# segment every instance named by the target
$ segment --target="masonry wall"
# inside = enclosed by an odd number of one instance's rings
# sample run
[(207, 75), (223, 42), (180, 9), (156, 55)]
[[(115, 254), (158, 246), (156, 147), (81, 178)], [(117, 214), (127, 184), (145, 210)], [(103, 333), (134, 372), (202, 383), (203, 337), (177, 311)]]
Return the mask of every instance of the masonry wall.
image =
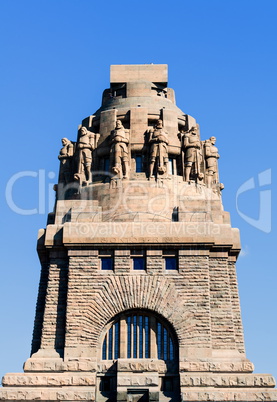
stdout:
[[(68, 353), (80, 345), (87, 348), (90, 356), (96, 357), (100, 353), (101, 339), (106, 324), (120, 312), (136, 308), (152, 310), (166, 318), (175, 329), (179, 342), (180, 349), (189, 348), (238, 349), (243, 353), (244, 347), (234, 262), (228, 262), (227, 252), (225, 257), (211, 257), (208, 250), (178, 250), (178, 269), (174, 271), (165, 271), (163, 253), (161, 249), (148, 249), (146, 253), (146, 271), (133, 271), (131, 264), (130, 249), (126, 248), (114, 251), (114, 271), (101, 271), (99, 250), (69, 250), (69, 259), (52, 259), (49, 267), (48, 286), (45, 302), (41, 347), (58, 349), (63, 348), (65, 342)], [(40, 326), (38, 318), (34, 333), (34, 346), (37, 341)], [(43, 301), (38, 306), (37, 318), (42, 315)], [(66, 335), (63, 329), (66, 322)], [(42, 283), (45, 283), (44, 273)]]

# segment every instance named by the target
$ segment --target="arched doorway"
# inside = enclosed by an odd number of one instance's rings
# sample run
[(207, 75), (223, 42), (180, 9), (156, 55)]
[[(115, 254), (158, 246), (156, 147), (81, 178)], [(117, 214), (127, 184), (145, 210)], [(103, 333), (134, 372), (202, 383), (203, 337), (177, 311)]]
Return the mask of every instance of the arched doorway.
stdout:
[(152, 311), (143, 309), (135, 309), (120, 313), (107, 324), (104, 330), (100, 341), (101, 345), (99, 356), (99, 368), (98, 379), (99, 401), (116, 401), (119, 395), (126, 394), (126, 401), (148, 401), (151, 393), (151, 401), (156, 396), (158, 401), (161, 393), (174, 401), (178, 401), (179, 395), (179, 353), (178, 340), (173, 326), (162, 316)]

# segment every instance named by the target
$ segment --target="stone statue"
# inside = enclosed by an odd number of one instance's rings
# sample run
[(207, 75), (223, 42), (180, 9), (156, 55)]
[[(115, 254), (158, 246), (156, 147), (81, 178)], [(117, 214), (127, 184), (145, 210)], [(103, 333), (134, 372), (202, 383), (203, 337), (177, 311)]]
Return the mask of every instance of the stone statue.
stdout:
[(72, 163), (73, 151), (74, 151), (72, 142), (67, 139), (68, 138), (62, 138), (62, 143), (63, 147), (62, 147), (58, 156), (58, 158), (60, 161), (59, 182), (65, 183), (66, 184), (71, 182), (72, 167)]
[(129, 130), (125, 129), (121, 121), (117, 119), (115, 129), (111, 131), (110, 138), (110, 142), (111, 146), (110, 153), (110, 159), (111, 171), (116, 174), (119, 175), (122, 170), (123, 179), (128, 179), (129, 173), (129, 152), (128, 148), (129, 140)]
[(216, 137), (212, 136), (212, 137), (204, 142), (204, 153), (206, 165), (206, 181), (207, 187), (211, 188), (213, 183), (213, 182), (218, 183), (218, 164), (217, 160), (219, 159), (220, 155), (218, 154), (218, 150), (216, 146), (215, 147)]
[(202, 160), (201, 149), (201, 144), (200, 139), (198, 133), (197, 127), (193, 127), (185, 133), (180, 133), (178, 136), (181, 141), (181, 146), (184, 153), (184, 178), (185, 182), (189, 182), (191, 177), (192, 167), (194, 167), (194, 171), (195, 177), (201, 180), (203, 179), (203, 174), (200, 170), (200, 165)]
[(80, 130), (80, 135), (79, 139), (77, 143), (76, 151), (77, 161), (77, 174), (74, 175), (75, 179), (81, 181), (83, 174), (87, 183), (91, 182), (92, 178), (91, 168), (92, 164), (92, 152), (95, 148), (95, 134), (89, 131), (88, 131), (86, 127), (82, 126)]
[(168, 145), (169, 141), (167, 132), (163, 128), (163, 120), (159, 119), (153, 129), (152, 128), (149, 132), (150, 155), (149, 178), (154, 177), (154, 166), (157, 161), (157, 174), (167, 174), (168, 154)]

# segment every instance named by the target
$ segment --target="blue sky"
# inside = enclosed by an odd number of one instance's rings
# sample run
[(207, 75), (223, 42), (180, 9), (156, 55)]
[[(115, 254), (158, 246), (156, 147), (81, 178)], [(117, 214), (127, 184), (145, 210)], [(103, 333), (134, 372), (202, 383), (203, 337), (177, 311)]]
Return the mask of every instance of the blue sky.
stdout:
[[(240, 228), (243, 251), (237, 265), (247, 356), (256, 366), (255, 372), (277, 374), (276, 266), (275, 259), (276, 218), (274, 208), (276, 145), (276, 66), (277, 1), (234, 0), (130, 1), (125, 0), (98, 2), (91, 0), (10, 0), (0, 2), (1, 84), (0, 128), (2, 141), (1, 166), (1, 267), (0, 296), (1, 321), (0, 342), (0, 374), (22, 371), (22, 364), (29, 357), (40, 267), (36, 252), (36, 238), (38, 229), (46, 226), (48, 198), (52, 209), (53, 185), (57, 180), (60, 140), (63, 136), (75, 141), (78, 126), (83, 118), (93, 113), (100, 106), (102, 91), (109, 86), (109, 64), (136, 64), (153, 63), (169, 65), (169, 87), (175, 88), (177, 104), (183, 111), (195, 117), (200, 125), (202, 140), (216, 135), (220, 156), (220, 178), (225, 185), (223, 200), (225, 209), (231, 213), (232, 226)], [(10, 179), (19, 172), (29, 172), (13, 186), (13, 202), (22, 209), (38, 209), (38, 214), (24, 215), (14, 212), (6, 199), (5, 192)], [(240, 194), (236, 205), (236, 194), (243, 184), (249, 181), (253, 188)], [(264, 187), (259, 187), (258, 175), (266, 170)], [(39, 191), (45, 191), (45, 207), (39, 198)], [(248, 216), (253, 219), (251, 224), (246, 221)], [(269, 208), (271, 195), (273, 211)]]

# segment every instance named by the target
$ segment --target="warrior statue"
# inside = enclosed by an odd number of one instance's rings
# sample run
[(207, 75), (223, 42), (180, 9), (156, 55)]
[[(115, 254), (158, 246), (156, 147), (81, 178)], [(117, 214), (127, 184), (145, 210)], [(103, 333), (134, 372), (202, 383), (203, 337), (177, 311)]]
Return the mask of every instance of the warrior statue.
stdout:
[(80, 130), (80, 136), (78, 141), (76, 150), (77, 158), (77, 174), (74, 175), (75, 179), (81, 181), (83, 174), (87, 183), (91, 182), (92, 178), (91, 168), (92, 164), (92, 152), (95, 148), (95, 134), (89, 131), (88, 131), (86, 127), (82, 126)]
[(125, 129), (121, 121), (117, 119), (115, 129), (111, 131), (110, 138), (110, 142), (111, 146), (110, 153), (110, 161), (111, 169), (114, 174), (119, 175), (122, 170), (123, 179), (128, 179), (129, 171), (129, 153), (128, 149), (129, 139), (128, 140), (129, 134), (129, 130)]
[(71, 182), (72, 166), (73, 149), (73, 145), (71, 141), (70, 141), (66, 138), (62, 138), (62, 143), (63, 147), (62, 147), (58, 156), (58, 158), (60, 161), (59, 182), (67, 184)]
[(179, 138), (181, 141), (181, 146), (184, 153), (184, 178), (185, 182), (189, 182), (191, 177), (192, 169), (194, 167), (194, 173), (195, 177), (201, 180), (203, 179), (203, 174), (200, 170), (201, 160), (202, 162), (201, 148), (201, 144), (200, 139), (198, 133), (197, 127), (192, 127), (191, 129), (184, 133), (179, 134)]
[(167, 132), (163, 128), (163, 123), (161, 119), (159, 119), (156, 124), (154, 128), (149, 131), (150, 156), (149, 177), (154, 177), (154, 166), (157, 161), (157, 170), (158, 174), (162, 174), (167, 175), (168, 153), (168, 136)]
[(218, 160), (220, 156), (219, 156), (217, 147), (215, 146), (216, 138), (217, 137), (212, 136), (212, 137), (204, 142), (204, 151), (206, 166), (206, 181), (207, 187), (211, 188), (213, 183), (218, 183), (218, 164), (217, 160)]

